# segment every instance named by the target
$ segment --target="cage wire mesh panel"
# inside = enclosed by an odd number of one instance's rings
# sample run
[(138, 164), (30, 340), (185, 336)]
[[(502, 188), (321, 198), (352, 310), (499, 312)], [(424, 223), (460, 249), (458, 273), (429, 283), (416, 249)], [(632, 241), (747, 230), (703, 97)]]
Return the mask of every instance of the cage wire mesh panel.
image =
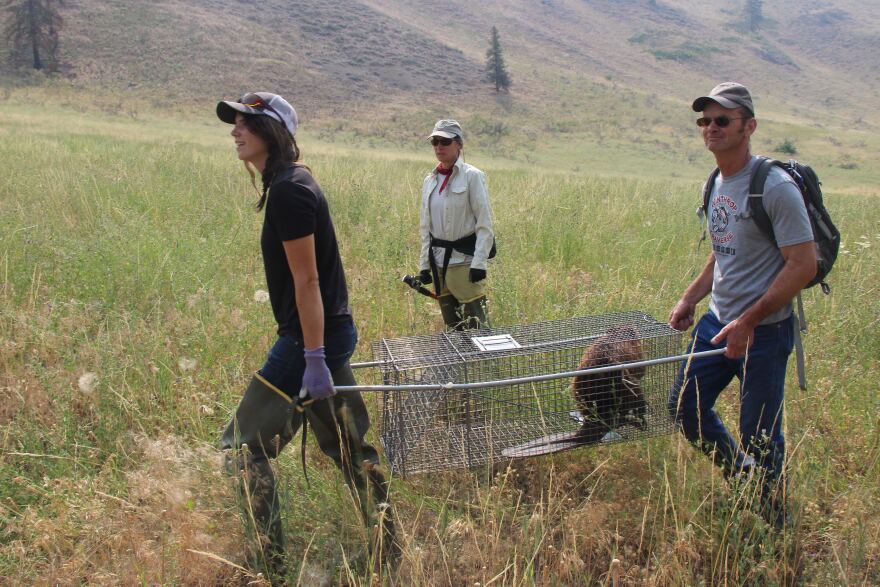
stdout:
[(583, 445), (624, 441), (670, 433), (674, 430), (665, 405), (678, 365), (672, 362), (628, 369), (625, 363), (674, 356), (681, 350), (681, 334), (643, 312), (628, 312), (542, 322), (534, 324), (390, 339), (373, 342), (373, 354), (380, 367), (385, 385), (476, 383), (569, 372), (593, 367), (622, 366), (604, 373), (465, 390), (396, 390), (383, 392), (380, 437), (393, 472), (404, 475), (438, 470), (472, 467), (512, 457), (531, 456)]

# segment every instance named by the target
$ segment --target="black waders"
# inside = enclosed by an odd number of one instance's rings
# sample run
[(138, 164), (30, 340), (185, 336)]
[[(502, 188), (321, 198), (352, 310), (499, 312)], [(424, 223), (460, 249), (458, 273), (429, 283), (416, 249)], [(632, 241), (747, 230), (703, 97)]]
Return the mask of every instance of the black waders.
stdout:
[[(296, 410), (290, 398), (257, 374), (252, 379), (237, 408), (235, 417), (228, 425), (221, 439), (221, 448), (228, 451), (226, 460), (230, 473), (240, 476), (238, 486), (248, 527), (256, 527), (260, 546), (250, 562), (258, 567), (265, 567), (270, 577), (282, 577), (286, 571), (283, 527), (281, 523), (281, 509), (274, 476), (269, 459), (277, 457), (303, 424), (304, 414), (322, 451), (336, 463), (359, 506), (364, 523), (377, 534), (371, 537), (371, 547), (384, 557), (393, 553), (395, 548), (392, 511), (387, 498), (387, 482), (377, 467), (379, 460), (376, 449), (362, 440), (369, 427), (369, 417), (362, 398), (358, 392), (340, 392), (328, 400), (313, 402), (302, 413)], [(332, 373), (334, 384), (340, 386), (356, 385), (350, 366), (346, 365)]]
[(444, 295), (439, 298), (440, 310), (447, 329), (453, 331), (460, 331), (489, 327), (487, 308), (487, 298), (483, 296), (461, 305), (453, 295)]

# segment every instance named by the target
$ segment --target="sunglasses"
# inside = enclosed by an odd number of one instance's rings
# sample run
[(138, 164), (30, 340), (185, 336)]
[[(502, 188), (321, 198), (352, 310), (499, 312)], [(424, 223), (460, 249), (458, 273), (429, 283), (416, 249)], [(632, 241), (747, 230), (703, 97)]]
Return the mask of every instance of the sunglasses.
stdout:
[(276, 110), (261, 97), (254, 93), (247, 93), (240, 98), (239, 102), (246, 106), (262, 110), (267, 110), (273, 113), (277, 116), (279, 121), (283, 121), (285, 119)]
[(432, 137), (430, 142), (432, 146), (439, 146), (437, 145), (447, 146), (451, 145), (454, 139), (448, 138)]
[(733, 118), (724, 115), (716, 117), (701, 117), (696, 120), (696, 124), (700, 127), (709, 127), (714, 120), (716, 125), (720, 128), (724, 128), (728, 126), (732, 120), (740, 120), (745, 118), (743, 117)]

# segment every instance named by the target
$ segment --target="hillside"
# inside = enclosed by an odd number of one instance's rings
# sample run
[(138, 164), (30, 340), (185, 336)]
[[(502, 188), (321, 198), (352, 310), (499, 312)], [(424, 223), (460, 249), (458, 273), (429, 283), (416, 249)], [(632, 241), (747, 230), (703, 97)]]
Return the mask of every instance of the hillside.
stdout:
[[(217, 0), (134, 2), (119, 0), (77, 0), (66, 3), (61, 41), (63, 73), (48, 81), (20, 70), (0, 69), (0, 98), (42, 102), (48, 107), (149, 119), (160, 110), (207, 122), (216, 100), (254, 89), (275, 90), (290, 98), (299, 111), (304, 132), (341, 148), (420, 151), (425, 130), (439, 117), (456, 117), (464, 123), (470, 156), (516, 165), (535, 165), (564, 172), (696, 179), (704, 174), (705, 151), (696, 136), (689, 100), (726, 78), (742, 81), (752, 88), (762, 126), (753, 143), (756, 151), (784, 157), (778, 145), (796, 144), (798, 156), (822, 169), (827, 185), (839, 191), (876, 193), (880, 180), (876, 133), (880, 120), (880, 58), (872, 51), (880, 39), (880, 5), (849, 0), (767, 1), (757, 33), (745, 33), (743, 0), (702, 3), (691, 0), (545, 0), (530, 2), (449, 0), (441, 5), (423, 0), (268, 0), (258, 4)], [(511, 93), (496, 95), (482, 75), (490, 27), (497, 25), (514, 83)]]
[[(269, 1), (258, 4), (236, 4), (214, 0), (142, 2), (81, 0), (67, 12), (68, 29), (64, 46), (67, 73), (78, 85), (107, 85), (137, 95), (197, 99), (235, 95), (245, 88), (272, 88), (294, 96), (311, 111), (325, 111), (331, 116), (340, 114), (339, 106), (353, 107), (361, 100), (374, 99), (389, 87), (406, 94), (413, 85), (423, 81), (435, 56), (463, 71), (470, 66), (458, 50), (421, 36), (406, 26), (353, 0), (297, 3), (295, 13), (290, 2)], [(468, 87), (476, 84), (476, 73), (466, 77)]]
[[(81, 87), (99, 86), (139, 96), (209, 99), (256, 87), (272, 88), (293, 96), (316, 118), (334, 118), (378, 109), (382, 117), (432, 104), (460, 103), (480, 110), (495, 101), (481, 78), (489, 27), (498, 25), (514, 81), (514, 102), (532, 112), (576, 96), (594, 84), (682, 101), (725, 77), (751, 84), (768, 109), (821, 116), (849, 114), (855, 107), (877, 105), (879, 60), (874, 49), (880, 39), (880, 5), (849, 0), (765, 1), (764, 19), (757, 33), (743, 33), (742, 0), (702, 3), (690, 0), (546, 0), (527, 2), (449, 0), (441, 4), (424, 0), (267, 0), (256, 4), (217, 0), (134, 2), (123, 0), (77, 0), (67, 5), (61, 42), (65, 76)], [(875, 107), (867, 107), (865, 117), (873, 120)], [(12, 77), (7, 66), (3, 79)]]
[[(624, 87), (663, 97), (687, 98), (719, 79), (736, 79), (754, 87), (757, 95), (771, 100), (774, 108), (801, 106), (810, 110), (841, 112), (861, 104), (876, 104), (877, 74), (880, 63), (875, 49), (880, 39), (880, 8), (876, 3), (796, 1), (765, 2), (765, 21), (756, 34), (742, 32), (742, 0), (704, 3), (687, 0), (593, 0), (587, 1), (551, 0), (511, 3), (497, 0), (477, 3), (455, 0), (438, 9), (435, 3), (400, 0), (364, 0), (431, 34), (445, 13), (455, 20), (456, 39), (469, 58), (479, 61), (485, 48), (484, 32), (494, 23), (505, 34), (514, 77), (525, 85), (547, 86), (553, 78), (565, 80), (613, 81)], [(840, 95), (840, 87), (847, 87), (846, 95)], [(436, 36), (449, 38), (447, 30)]]

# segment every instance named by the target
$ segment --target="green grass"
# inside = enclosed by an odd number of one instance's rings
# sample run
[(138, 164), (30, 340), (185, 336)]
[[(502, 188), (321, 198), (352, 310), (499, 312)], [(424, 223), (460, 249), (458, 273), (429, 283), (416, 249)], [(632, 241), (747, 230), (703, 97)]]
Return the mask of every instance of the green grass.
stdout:
[[(13, 584), (205, 584), (229, 580), (243, 559), (243, 528), (214, 443), (252, 371), (259, 367), (275, 335), (270, 309), (253, 295), (265, 287), (258, 243), (260, 221), (247, 176), (233, 156), (226, 125), (145, 111), (135, 118), (74, 111), (70, 106), (5, 104), (0, 115), (0, 159), (9, 162), (0, 182), (0, 574)], [(278, 462), (294, 572), (302, 584), (501, 585), (594, 585), (605, 580), (612, 558), (621, 560), (625, 584), (868, 585), (880, 582), (880, 440), (877, 415), (880, 213), (873, 165), (838, 170), (822, 165), (830, 209), (844, 235), (844, 250), (831, 278), (833, 294), (807, 293), (809, 391), (801, 392), (789, 377), (786, 419), (795, 525), (783, 538), (773, 534), (742, 500), (751, 494), (731, 490), (703, 458), (677, 436), (520, 462), (510, 470), (461, 472), (393, 480), (392, 495), (404, 541), (401, 563), (377, 579), (358, 557), (366, 541), (350, 496), (334, 468), (310, 448), (311, 487), (306, 487), (293, 449)], [(510, 153), (469, 145), (468, 158), (488, 172), (500, 253), (489, 269), (493, 321), (508, 324), (637, 309), (663, 319), (708, 252), (697, 250), (696, 193), (709, 161), (683, 117), (680, 137), (653, 149), (632, 140), (631, 125), (608, 126), (603, 144), (579, 134), (566, 144), (539, 141), (527, 150), (507, 142)], [(368, 359), (370, 340), (439, 330), (442, 322), (430, 300), (411, 296), (397, 279), (416, 268), (419, 185), (431, 162), (427, 149), (402, 141), (389, 149), (363, 135), (345, 147), (318, 133), (300, 138), (309, 162), (331, 203), (361, 340), (355, 360)], [(877, 139), (849, 131), (789, 126), (779, 122), (760, 129), (768, 145), (790, 136), (806, 160), (826, 162), (844, 152), (864, 158)], [(720, 406), (730, 423), (736, 420), (732, 389)], [(842, 137), (827, 155), (819, 147), (827, 135)]]

